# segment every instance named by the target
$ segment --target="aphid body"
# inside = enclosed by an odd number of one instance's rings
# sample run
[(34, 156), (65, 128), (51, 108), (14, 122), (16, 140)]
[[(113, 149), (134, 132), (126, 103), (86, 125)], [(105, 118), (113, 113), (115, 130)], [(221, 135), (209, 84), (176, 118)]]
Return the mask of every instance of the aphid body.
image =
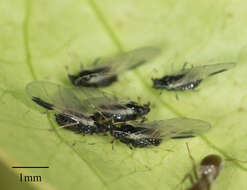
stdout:
[(234, 67), (236, 63), (221, 63), (217, 64), (207, 65), (202, 66), (194, 67), (190, 69), (187, 69), (181, 72), (175, 74), (169, 75), (167, 75), (161, 78), (152, 79), (153, 81), (153, 88), (159, 89), (174, 90), (182, 91), (196, 88), (202, 81), (203, 80), (208, 77), (228, 70)]
[(175, 118), (173, 119), (163, 120), (159, 121), (147, 122), (142, 123), (134, 121), (127, 122), (118, 126), (112, 126), (110, 130), (111, 135), (122, 142), (126, 144), (130, 147), (146, 147), (151, 145), (156, 146), (160, 144), (162, 140), (174, 138), (184, 138), (196, 136), (201, 134), (205, 132), (210, 128), (210, 124), (204, 121), (194, 119), (184, 118)]
[(111, 102), (113, 103), (99, 105), (98, 107), (102, 115), (107, 118), (112, 120), (114, 122), (124, 122), (132, 120), (135, 120), (149, 113), (150, 109), (150, 105), (149, 103), (142, 105), (140, 105), (133, 101), (128, 101), (126, 102)]
[(98, 60), (96, 65), (90, 68), (82, 70), (78, 74), (74, 75), (68, 75), (69, 78), (73, 85), (78, 86), (94, 87), (107, 86), (111, 85), (113, 82), (117, 81), (117, 76), (123, 72), (128, 70), (133, 69), (149, 61), (160, 54), (160, 50), (159, 48), (151, 47), (145, 47), (137, 49), (115, 56), (116, 57), (104, 58)]
[(79, 133), (87, 134), (98, 133), (106, 133), (109, 129), (108, 124), (115, 122), (123, 122), (137, 119), (145, 115), (150, 111), (149, 104), (139, 105), (135, 102), (131, 101), (120, 101), (115, 97), (111, 95), (101, 91), (97, 89), (79, 88), (76, 89), (72, 88), (67, 88), (57, 84), (49, 82), (41, 81), (35, 81), (27, 84), (26, 90), (31, 99), (40, 106), (54, 113), (57, 123), (61, 126), (67, 129), (75, 131)]
[[(70, 89), (54, 83), (42, 81), (35, 81), (28, 84), (26, 88), (27, 93), (35, 103), (44, 108), (54, 113), (55, 119), (58, 124), (62, 127), (66, 129), (74, 131), (78, 133), (88, 134), (99, 133), (105, 133), (107, 130), (106, 126), (97, 122), (94, 117), (92, 108), (88, 105), (83, 105), (82, 102), (86, 100), (89, 95), (93, 94), (92, 90), (89, 92), (83, 91), (81, 88), (80, 90), (76, 89)], [(103, 95), (97, 94), (96, 95), (101, 96)]]

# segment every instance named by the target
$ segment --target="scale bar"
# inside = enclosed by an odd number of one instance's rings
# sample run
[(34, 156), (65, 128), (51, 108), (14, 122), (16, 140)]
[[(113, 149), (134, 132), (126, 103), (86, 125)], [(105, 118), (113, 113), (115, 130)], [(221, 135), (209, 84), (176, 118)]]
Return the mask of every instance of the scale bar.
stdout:
[(12, 168), (49, 168), (49, 166), (12, 166)]

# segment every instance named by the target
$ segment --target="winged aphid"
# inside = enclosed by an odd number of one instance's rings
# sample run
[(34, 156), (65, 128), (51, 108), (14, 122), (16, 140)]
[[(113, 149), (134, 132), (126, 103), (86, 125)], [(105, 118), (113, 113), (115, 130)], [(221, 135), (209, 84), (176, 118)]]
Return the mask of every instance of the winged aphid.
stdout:
[(87, 69), (84, 69), (77, 74), (73, 75), (69, 74), (68, 76), (73, 85), (78, 86), (95, 87), (104, 86), (108, 86), (110, 85), (117, 80), (118, 75), (125, 71), (133, 69), (149, 61), (159, 55), (161, 51), (159, 48), (153, 47), (144, 47), (142, 48), (136, 49), (116, 56), (114, 57), (107, 58), (103, 58), (97, 61), (97, 65)]
[(175, 118), (173, 119), (164, 120), (158, 121), (146, 122), (142, 123), (134, 121), (127, 122), (119, 125), (120, 126), (111, 126), (110, 132), (113, 137), (128, 145), (130, 147), (146, 147), (152, 145), (157, 146), (164, 140), (175, 138), (184, 138), (193, 137), (201, 134), (207, 131), (210, 127), (209, 123), (201, 120), (185, 118)]
[[(66, 88), (60, 85), (54, 83), (43, 81), (35, 81), (28, 84), (26, 88), (27, 94), (30, 96), (32, 100), (40, 106), (45, 108), (54, 113), (57, 124), (69, 130), (72, 130), (78, 133), (89, 134), (98, 133), (107, 131), (106, 126), (100, 124), (94, 119), (93, 110), (89, 105), (85, 105), (81, 104), (84, 100), (88, 98), (88, 95), (93, 95), (94, 88), (88, 91), (81, 89), (74, 89)], [(102, 94), (97, 94), (94, 96), (102, 96)]]
[(149, 103), (142, 105), (138, 104), (137, 102), (131, 101), (120, 101), (112, 102), (114, 101), (106, 103), (100, 104), (99, 103), (98, 108), (99, 112), (98, 112), (97, 116), (101, 116), (101, 115), (105, 118), (110, 119), (113, 123), (118, 122), (124, 122), (138, 119), (149, 113), (150, 109), (150, 103)]
[(27, 84), (26, 90), (32, 100), (40, 106), (54, 113), (57, 124), (67, 129), (75, 131), (79, 133), (87, 134), (98, 133), (106, 133), (109, 129), (109, 123), (116, 122), (121, 122), (138, 119), (146, 114), (150, 111), (149, 104), (139, 105), (135, 102), (131, 101), (119, 101), (116, 97), (101, 91), (97, 89), (79, 88), (76, 89), (72, 88), (67, 88), (57, 84), (49, 82), (41, 81), (35, 81)]
[(199, 66), (184, 70), (181, 72), (169, 75), (167, 75), (161, 78), (156, 78), (152, 79), (153, 83), (153, 88), (159, 89), (174, 90), (179, 90), (181, 91), (193, 89), (197, 87), (205, 78), (224, 72), (234, 67), (236, 63), (218, 63), (220, 64), (215, 64)]

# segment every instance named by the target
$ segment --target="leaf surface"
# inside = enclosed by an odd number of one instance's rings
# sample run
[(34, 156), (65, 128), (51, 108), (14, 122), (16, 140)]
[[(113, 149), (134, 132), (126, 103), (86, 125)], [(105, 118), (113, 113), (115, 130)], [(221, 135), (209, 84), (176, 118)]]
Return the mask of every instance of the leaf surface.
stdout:
[[(35, 1), (27, 0), (2, 0), (0, 4), (0, 112), (0, 161), (9, 168), (14, 165), (49, 165), (50, 169), (32, 169), (14, 170), (17, 176), (21, 172), (27, 175), (39, 175), (43, 176), (43, 182), (32, 187), (36, 189), (102, 189), (111, 190), (115, 189), (144, 190), (154, 189), (159, 190), (174, 189), (186, 173), (191, 172), (192, 166), (185, 147), (185, 142), (189, 143), (193, 155), (198, 165), (202, 158), (211, 153), (219, 154), (224, 158), (235, 158), (241, 160), (246, 160), (247, 144), (246, 136), (247, 110), (247, 56), (246, 3), (240, 0), (232, 1), (204, 1), (186, 0), (178, 1), (119, 0), (115, 1), (109, 0), (100, 1), (92, 0), (39, 0)], [(80, 64), (89, 65), (98, 57), (114, 55), (142, 46), (156, 46), (162, 48), (162, 55), (150, 63), (133, 71), (122, 74), (118, 82), (105, 90), (136, 100), (140, 96), (142, 102), (151, 101), (152, 105), (152, 110), (148, 117), (149, 120), (157, 120), (175, 117), (190, 117), (207, 121), (212, 124), (212, 128), (205, 136), (183, 140), (172, 140), (162, 143), (160, 147), (130, 150), (126, 145), (116, 142), (112, 151), (111, 137), (101, 136), (85, 136), (77, 135), (67, 131), (58, 129), (52, 119), (52, 115), (40, 112), (27, 96), (24, 89), (26, 84), (34, 80), (47, 80), (70, 86), (67, 76), (66, 66), (69, 66), (69, 73), (79, 68)], [(177, 92), (178, 100), (174, 92), (160, 91), (152, 89), (151, 77), (160, 77), (173, 71), (180, 71), (185, 61), (194, 65), (223, 62), (236, 61), (238, 66), (231, 70), (209, 78), (202, 82), (197, 91)], [(234, 161), (226, 163), (212, 189), (247, 189), (247, 165), (241, 162)]]

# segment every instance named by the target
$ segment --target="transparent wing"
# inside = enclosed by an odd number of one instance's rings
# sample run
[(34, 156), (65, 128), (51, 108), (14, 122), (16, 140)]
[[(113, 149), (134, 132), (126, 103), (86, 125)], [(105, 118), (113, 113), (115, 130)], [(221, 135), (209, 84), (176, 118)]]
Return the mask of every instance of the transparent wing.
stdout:
[(174, 118), (172, 119), (157, 121), (142, 123), (132, 122), (132, 121), (127, 123), (132, 125), (132, 126), (141, 128), (143, 129), (139, 131), (132, 135), (145, 134), (150, 138), (163, 138), (161, 139), (177, 138), (193, 136), (199, 135), (205, 132), (210, 129), (210, 124), (207, 122), (201, 120), (186, 118)]
[(154, 47), (144, 47), (142, 48), (136, 49), (110, 58), (106, 58), (99, 61), (99, 65), (100, 67), (109, 66), (110, 68), (110, 72), (107, 74), (116, 74), (122, 72), (126, 70), (133, 69), (145, 63), (158, 56), (161, 52), (162, 51), (158, 48)]
[(113, 98), (111, 96), (97, 89), (91, 88), (67, 88), (57, 84), (51, 82), (41, 81), (36, 81), (29, 83), (26, 87), (26, 91), (29, 96), (33, 99), (35, 97), (40, 99), (45, 102), (54, 106), (54, 110), (60, 112), (68, 112), (81, 114), (85, 115), (89, 115), (93, 113), (94, 113), (95, 110), (93, 104), (94, 106), (94, 100), (97, 99), (103, 101), (101, 102), (107, 101), (111, 101), (109, 100)]
[(201, 80), (209, 76), (211, 76), (228, 70), (232, 68), (237, 64), (233, 63), (220, 63), (218, 64), (207, 65), (195, 67), (191, 69), (187, 70), (183, 72), (181, 72), (185, 74), (185, 76), (183, 78), (176, 82), (179, 84), (183, 84), (194, 81), (199, 80)]

